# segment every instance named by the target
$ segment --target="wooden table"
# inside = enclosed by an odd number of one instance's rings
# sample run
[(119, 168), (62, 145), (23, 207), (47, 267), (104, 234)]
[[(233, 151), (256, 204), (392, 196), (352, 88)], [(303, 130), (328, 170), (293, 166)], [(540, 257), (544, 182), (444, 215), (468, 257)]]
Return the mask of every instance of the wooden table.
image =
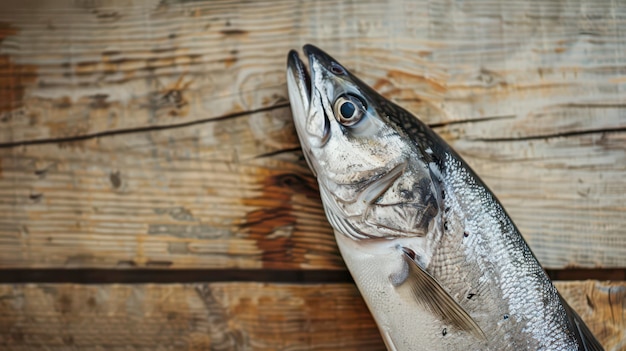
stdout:
[(421, 117), (457, 150), (499, 197), (565, 298), (575, 307), (608, 350), (626, 350), (626, 6), (618, 2), (438, 1), (339, 2), (241, 1), (12, 0), (0, 2), (0, 348), (11, 350), (228, 350), (384, 350), (378, 331), (344, 267), (323, 212), (315, 181), (302, 158), (291, 119), (285, 81), (287, 51), (311, 42), (333, 55), (373, 87)]

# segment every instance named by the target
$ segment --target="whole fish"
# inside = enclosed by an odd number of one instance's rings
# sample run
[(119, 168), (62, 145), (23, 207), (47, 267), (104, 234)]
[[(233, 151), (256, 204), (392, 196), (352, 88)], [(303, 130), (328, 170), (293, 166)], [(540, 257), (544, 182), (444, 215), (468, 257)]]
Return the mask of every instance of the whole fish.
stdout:
[(381, 96), (326, 53), (311, 45), (305, 45), (310, 73), (294, 50), (288, 54), (287, 83), (294, 121), (306, 160), (317, 178), (326, 215), (333, 228), (341, 254), (372, 314), (389, 350), (603, 350), (580, 318), (559, 295), (514, 224), (494, 195), (457, 153), (427, 126), (405, 110)]

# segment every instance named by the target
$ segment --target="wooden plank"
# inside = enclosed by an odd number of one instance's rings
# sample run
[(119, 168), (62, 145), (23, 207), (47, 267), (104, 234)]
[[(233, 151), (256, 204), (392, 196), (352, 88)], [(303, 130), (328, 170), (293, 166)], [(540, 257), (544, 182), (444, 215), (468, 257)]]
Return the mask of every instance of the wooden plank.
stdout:
[[(0, 262), (5, 267), (17, 266), (40, 267), (54, 266), (75, 267), (244, 268), (325, 268), (344, 269), (322, 209), (315, 182), (303, 163), (293, 153), (271, 157), (260, 157), (262, 136), (255, 136), (249, 126), (252, 122), (260, 127), (269, 125), (266, 114), (256, 114), (243, 118), (233, 118), (208, 124), (201, 128), (187, 128), (138, 134), (133, 136), (119, 135), (75, 143), (68, 147), (57, 145), (40, 145), (12, 149), (13, 156), (3, 159), (3, 173), (11, 182), (0, 189), (0, 210), (7, 215), (0, 225)], [(270, 123), (290, 119), (287, 108)]]
[[(207, 349), (268, 350), (384, 350), (378, 331), (355, 287), (348, 284), (310, 285), (292, 285), (245, 283), (213, 283), (181, 285), (90, 285), (52, 284), (0, 285), (0, 345), (11, 350), (30, 350), (44, 347), (48, 350), (89, 349), (122, 350), (203, 350)], [(557, 286), (567, 300), (580, 314), (607, 350), (626, 350), (626, 283), (604, 283), (596, 281), (580, 282), (558, 282)]]
[[(547, 268), (582, 267), (626, 267), (626, 218), (623, 214), (626, 189), (626, 87), (625, 8), (613, 2), (508, 2), (495, 4), (488, 0), (469, 3), (393, 1), (389, 4), (353, 4), (336, 1), (321, 3), (210, 1), (178, 2), (92, 1), (9, 1), (0, 3), (0, 265), (4, 267), (118, 267), (122, 266), (203, 267), (343, 268), (315, 195), (315, 183), (299, 158), (298, 146), (285, 104), (284, 63), (287, 50), (312, 41), (340, 59), (360, 77), (431, 123), (466, 158), (502, 201), (542, 262)], [(275, 106), (273, 110), (232, 118), (219, 118)]]
[(207, 285), (4, 285), (0, 286), (0, 346), (16, 351), (43, 348), (50, 350), (89, 349), (122, 350), (384, 350), (383, 345), (374, 323), (356, 289), (350, 285), (266, 285), (254, 283), (219, 283)]

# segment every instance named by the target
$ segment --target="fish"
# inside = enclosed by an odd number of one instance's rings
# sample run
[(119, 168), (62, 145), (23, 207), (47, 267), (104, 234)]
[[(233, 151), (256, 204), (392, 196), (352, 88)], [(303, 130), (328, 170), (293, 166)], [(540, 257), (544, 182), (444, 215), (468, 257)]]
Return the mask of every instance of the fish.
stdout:
[(295, 127), (305, 159), (317, 180), (326, 217), (332, 227), (341, 255), (372, 315), (388, 350), (599, 350), (603, 349), (579, 315), (561, 297), (515, 225), (497, 198), (454, 149), (417, 117), (379, 94), (331, 56), (309, 43), (302, 48), (309, 68), (294, 49), (287, 54), (287, 88)]

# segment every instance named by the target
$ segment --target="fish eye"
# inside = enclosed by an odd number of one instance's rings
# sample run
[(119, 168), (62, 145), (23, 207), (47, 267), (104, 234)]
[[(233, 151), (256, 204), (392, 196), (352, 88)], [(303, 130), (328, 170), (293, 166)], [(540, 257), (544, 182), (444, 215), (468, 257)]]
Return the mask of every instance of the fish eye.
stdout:
[(335, 115), (337, 119), (342, 125), (347, 126), (351, 126), (355, 124), (360, 121), (363, 117), (365, 113), (365, 107), (362, 101), (358, 98), (354, 96), (350, 95), (343, 95), (338, 97), (334, 105)]

